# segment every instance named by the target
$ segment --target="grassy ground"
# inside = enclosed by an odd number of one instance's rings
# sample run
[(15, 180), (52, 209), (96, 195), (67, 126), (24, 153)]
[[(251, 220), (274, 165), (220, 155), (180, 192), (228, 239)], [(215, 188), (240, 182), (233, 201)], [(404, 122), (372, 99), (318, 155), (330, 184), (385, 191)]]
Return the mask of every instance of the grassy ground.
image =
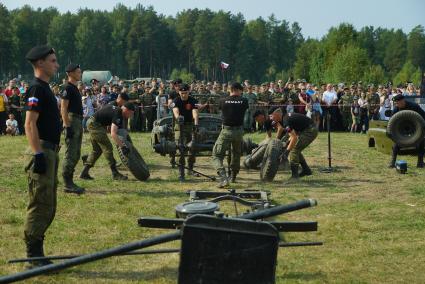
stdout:
[[(234, 188), (241, 189), (251, 188), (269, 190), (275, 202), (282, 204), (305, 198), (316, 198), (320, 206), (283, 215), (282, 220), (318, 220), (320, 230), (316, 233), (294, 233), (285, 235), (288, 241), (323, 240), (326, 244), (321, 247), (279, 249), (276, 283), (326, 283), (424, 283), (425, 275), (425, 171), (410, 167), (407, 175), (400, 175), (385, 167), (389, 157), (372, 149), (368, 149), (365, 136), (345, 133), (333, 134), (333, 163), (340, 171), (329, 174), (320, 174), (318, 169), (326, 165), (327, 150), (326, 135), (322, 134), (306, 151), (306, 156), (314, 171), (314, 175), (292, 185), (283, 185), (282, 181), (289, 176), (289, 172), (280, 172), (273, 183), (259, 183), (259, 172), (242, 170), (239, 181)], [(147, 182), (139, 182), (133, 178), (122, 184), (111, 179), (110, 172), (103, 157), (92, 171), (95, 181), (76, 181), (87, 188), (87, 194), (79, 196), (65, 194), (59, 188), (57, 216), (47, 234), (46, 249), (47, 254), (63, 254), (86, 253), (157, 235), (164, 231), (156, 229), (145, 229), (137, 226), (137, 218), (141, 216), (155, 216), (174, 217), (174, 206), (186, 200), (186, 189), (215, 189), (215, 183), (195, 178), (181, 185), (177, 180), (177, 170), (168, 168), (168, 159), (151, 152), (149, 135), (132, 134), (132, 138), (151, 168), (151, 179)], [(20, 264), (12, 265), (6, 263), (8, 259), (25, 256), (22, 234), (27, 199), (26, 178), (24, 172), (26, 142), (23, 137), (0, 137), (1, 160), (0, 183), (0, 275), (18, 272), (25, 268)], [(32, 283), (176, 283), (179, 258), (177, 254), (161, 255), (116, 257), (72, 268), (53, 276), (44, 276), (32, 279)], [(209, 158), (199, 158), (199, 170), (214, 174)], [(410, 166), (415, 164), (414, 156), (406, 158)], [(176, 247), (179, 243), (169, 243), (161, 247)], [(83, 153), (88, 153), (88, 144), (85, 139)], [(253, 135), (254, 141), (261, 141), (262, 135)], [(76, 170), (81, 171), (81, 162)]]

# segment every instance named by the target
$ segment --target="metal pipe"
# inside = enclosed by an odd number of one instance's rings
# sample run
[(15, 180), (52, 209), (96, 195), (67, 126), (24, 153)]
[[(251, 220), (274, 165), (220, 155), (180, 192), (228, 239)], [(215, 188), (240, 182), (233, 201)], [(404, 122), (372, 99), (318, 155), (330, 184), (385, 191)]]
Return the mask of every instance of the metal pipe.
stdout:
[(289, 243), (279, 243), (279, 247), (291, 247), (308, 246), (319, 246), (323, 245), (323, 242), (293, 242)]
[(305, 199), (307, 200), (302, 200), (297, 202), (285, 205), (282, 205), (267, 209), (261, 210), (246, 214), (238, 216), (236, 218), (256, 220), (261, 219), (267, 218), (294, 211), (306, 208), (315, 206), (317, 205), (317, 201), (313, 199)]
[[(84, 255), (59, 255), (57, 256), (51, 256), (37, 257), (27, 258), (13, 259), (8, 261), (9, 264), (16, 263), (45, 260), (57, 260), (70, 259), (82, 256)], [(158, 249), (156, 250), (144, 250), (132, 252), (129, 252), (116, 255), (114, 256), (122, 256), (137, 255), (156, 254), (169, 253), (173, 253), (180, 252), (180, 249)]]
[(62, 270), (66, 268), (102, 259), (143, 248), (175, 240), (180, 239), (181, 235), (180, 231), (162, 235), (148, 239), (134, 242), (124, 245), (89, 254), (84, 255), (64, 261), (64, 262), (56, 264), (52, 264), (13, 274), (2, 277), (0, 277), (0, 283), (9, 283), (18, 281), (30, 278), (36, 276), (51, 272)]

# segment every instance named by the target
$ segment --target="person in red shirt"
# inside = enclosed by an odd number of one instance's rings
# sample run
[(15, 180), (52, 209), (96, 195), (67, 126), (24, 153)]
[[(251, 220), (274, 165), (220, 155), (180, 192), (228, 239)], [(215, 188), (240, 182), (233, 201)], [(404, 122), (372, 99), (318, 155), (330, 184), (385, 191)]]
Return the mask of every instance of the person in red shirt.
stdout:
[(9, 97), (13, 95), (13, 90), (16, 85), (16, 84), (15, 80), (10, 80), (8, 86), (4, 92), (7, 97)]

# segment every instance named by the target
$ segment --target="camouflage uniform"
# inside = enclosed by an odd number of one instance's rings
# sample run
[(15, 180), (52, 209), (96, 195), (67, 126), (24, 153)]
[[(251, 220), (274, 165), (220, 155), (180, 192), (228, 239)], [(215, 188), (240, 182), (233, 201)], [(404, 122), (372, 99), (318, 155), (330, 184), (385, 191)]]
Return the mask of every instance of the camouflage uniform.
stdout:
[(111, 143), (107, 135), (106, 128), (99, 123), (95, 121), (94, 117), (90, 117), (87, 122), (87, 128), (90, 134), (90, 139), (92, 146), (92, 151), (88, 157), (84, 164), (93, 167), (99, 157), (103, 153), (108, 162), (109, 166), (115, 166), (116, 162), (113, 155), (113, 148)]
[(254, 121), (253, 116), (255, 112), (256, 108), (257, 100), (257, 96), (253, 93), (246, 93), (242, 96), (248, 100), (249, 107), (245, 113), (244, 120), (244, 129), (248, 131), (251, 131), (253, 124)]
[(153, 93), (147, 93), (145, 92), (144, 94), (140, 96), (140, 100), (142, 108), (142, 130), (148, 131), (152, 131), (153, 125), (154, 117), (156, 114), (154, 110), (155, 97)]

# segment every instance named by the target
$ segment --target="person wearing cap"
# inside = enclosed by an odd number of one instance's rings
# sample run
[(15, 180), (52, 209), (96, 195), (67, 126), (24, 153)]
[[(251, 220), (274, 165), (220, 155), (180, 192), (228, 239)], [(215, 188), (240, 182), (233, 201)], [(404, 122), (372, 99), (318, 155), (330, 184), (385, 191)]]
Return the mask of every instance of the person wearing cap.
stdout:
[[(55, 216), (57, 200), (57, 187), (58, 183), (57, 172), (59, 159), (58, 155), (61, 131), (60, 113), (57, 107), (57, 102), (49, 86), (49, 81), (57, 71), (59, 67), (54, 49), (46, 45), (41, 45), (33, 48), (26, 54), (26, 58), (32, 65), (34, 72), (34, 78), (29, 87), (25, 125), (25, 131), (29, 144), (31, 150), (33, 154), (32, 158), (25, 168), (28, 174), (28, 185), (29, 201), (24, 228), (24, 235), (28, 257), (41, 257), (45, 255), (43, 249), (45, 234)], [(52, 264), (49, 260), (29, 261), (29, 268)]]
[[(192, 133), (197, 134), (199, 125), (198, 101), (189, 95), (190, 87), (186, 84), (181, 84), (179, 88), (179, 97), (176, 98), (171, 105), (173, 113), (174, 123), (174, 137), (177, 145), (183, 144), (186, 145), (192, 141)], [(188, 175), (194, 175), (193, 168), (194, 164), (196, 161), (195, 152), (190, 149), (187, 164), (188, 162)], [(185, 155), (181, 153), (179, 160), (179, 181), (185, 181), (185, 174), (184, 167), (186, 163), (184, 157)]]
[[(243, 88), (240, 83), (235, 82), (231, 86), (231, 91), (230, 96), (223, 98), (219, 101), (219, 107), (222, 112), (223, 124), (222, 129), (217, 139), (213, 148), (212, 158), (216, 171), (220, 178), (218, 186), (220, 189), (229, 185), (229, 178), (231, 179), (231, 182), (235, 182), (240, 169), (240, 159), (242, 151), (243, 129), (243, 123), (246, 110), (249, 108), (248, 100), (242, 96)], [(230, 166), (231, 170), (230, 177), (226, 176), (226, 172), (223, 163), (226, 151), (230, 151), (231, 159)]]
[[(270, 118), (275, 124), (277, 128), (277, 138), (281, 139), (286, 131), (289, 135), (289, 142), (283, 154), (283, 157), (288, 157), (290, 163), (291, 175), (290, 180), (295, 180), (300, 177), (312, 175), (312, 172), (307, 163), (302, 153), (303, 150), (315, 140), (318, 135), (318, 131), (313, 121), (304, 114), (294, 113), (288, 115), (284, 108), (276, 108), (275, 110), (271, 110)], [(299, 164), (302, 168), (302, 170), (299, 174)]]
[(247, 99), (249, 106), (248, 110), (245, 112), (244, 121), (244, 127), (245, 131), (250, 132), (252, 132), (253, 128), (253, 122), (254, 124), (253, 117), (254, 112), (255, 114), (257, 101), (257, 95), (252, 91), (252, 87), (253, 86), (249, 85), (247, 86), (246, 87), (247, 92), (243, 94), (243, 97)]
[[(398, 94), (392, 97), (394, 107), (392, 111), (391, 116), (400, 111), (407, 110), (415, 111), (425, 119), (425, 111), (416, 103), (410, 101), (406, 101), (403, 94)], [(424, 151), (425, 144), (423, 138), (422, 141), (417, 145), (416, 150), (418, 154), (417, 163), (417, 168), (424, 168), (424, 159), (423, 161), (425, 150)], [(397, 156), (400, 150), (400, 146), (396, 143), (394, 143), (392, 149), (392, 156), (390, 162), (388, 166), (390, 168), (394, 168), (396, 162)]]
[(81, 78), (82, 72), (79, 64), (71, 63), (65, 69), (68, 78), (61, 96), (61, 113), (63, 124), (65, 139), (65, 151), (64, 160), (62, 166), (62, 175), (64, 182), (64, 191), (67, 193), (83, 194), (85, 189), (75, 184), (73, 180), (73, 175), (81, 155), (81, 150), (83, 131), (82, 125), (83, 115), (82, 97), (78, 88), (77, 85)]
[(127, 102), (120, 107), (108, 104), (96, 112), (87, 122), (87, 127), (90, 135), (90, 139), (92, 146), (92, 151), (84, 162), (84, 168), (80, 175), (80, 178), (89, 180), (93, 179), (89, 174), (89, 170), (94, 166), (98, 158), (103, 154), (107, 160), (111, 170), (113, 179), (116, 180), (127, 180), (127, 177), (118, 172), (113, 154), (113, 148), (106, 131), (107, 127), (110, 126), (110, 131), (111, 137), (115, 144), (122, 149), (123, 154), (128, 154), (129, 150), (123, 142), (119, 138), (117, 134), (119, 129), (124, 128), (124, 120), (129, 118), (133, 115), (135, 108), (132, 103)]
[(140, 102), (142, 113), (141, 120), (142, 118), (142, 131), (151, 131), (153, 127), (154, 118), (156, 113), (155, 112), (157, 88), (156, 82), (152, 82), (151, 86), (146, 86), (144, 93), (140, 96)]

